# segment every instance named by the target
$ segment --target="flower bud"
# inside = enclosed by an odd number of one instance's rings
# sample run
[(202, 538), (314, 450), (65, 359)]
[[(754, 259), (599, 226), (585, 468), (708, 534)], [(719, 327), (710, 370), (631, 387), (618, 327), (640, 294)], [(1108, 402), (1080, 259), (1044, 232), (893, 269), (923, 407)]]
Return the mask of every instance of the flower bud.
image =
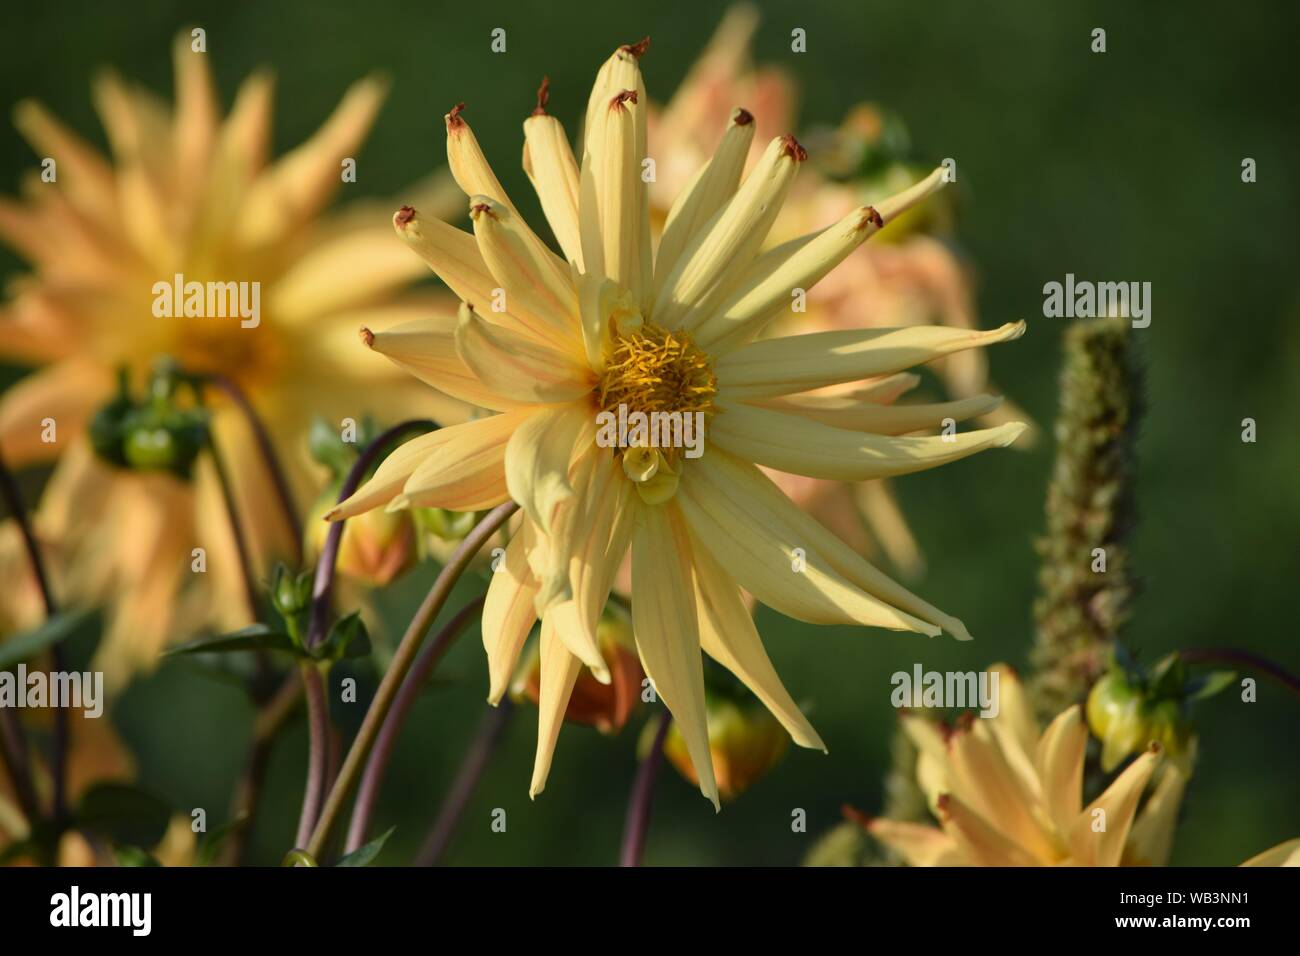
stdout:
[[(409, 512), (377, 509), (347, 519), (344, 525), (336, 565), (337, 572), (369, 586), (386, 585), (413, 566), (417, 561), (415, 527)], [(319, 556), (332, 526), (324, 520), (324, 514), (334, 507), (338, 497), (339, 483), (335, 481), (325, 489), (313, 505), (308, 518), (305, 547), (310, 556)]]
[[(626, 723), (638, 702), (644, 675), (631, 633), (631, 624), (623, 610), (610, 604), (602, 616), (597, 628), (597, 646), (610, 671), (610, 684), (600, 684), (585, 666), (577, 678), (565, 715), (566, 721), (594, 727), (603, 734), (617, 734)], [(526, 656), (516, 679), (513, 690), (515, 696), (538, 702), (540, 687), (540, 661), (535, 644)]]
[[(720, 797), (724, 800), (732, 800), (768, 773), (780, 761), (789, 744), (789, 736), (781, 725), (757, 699), (740, 693), (721, 693), (706, 687), (706, 705), (709, 745)], [(675, 723), (670, 728), (664, 744), (665, 756), (687, 781), (698, 787), (698, 779), (684, 740)]]
[(1109, 773), (1129, 755), (1143, 750), (1153, 741), (1158, 742), (1167, 754), (1178, 760), (1186, 750), (1191, 737), (1191, 726), (1187, 718), (1189, 685), (1175, 659), (1167, 658), (1146, 673), (1116, 665), (1094, 684), (1087, 699), (1086, 714), (1091, 732), (1102, 742), (1101, 765), (1103, 771)]

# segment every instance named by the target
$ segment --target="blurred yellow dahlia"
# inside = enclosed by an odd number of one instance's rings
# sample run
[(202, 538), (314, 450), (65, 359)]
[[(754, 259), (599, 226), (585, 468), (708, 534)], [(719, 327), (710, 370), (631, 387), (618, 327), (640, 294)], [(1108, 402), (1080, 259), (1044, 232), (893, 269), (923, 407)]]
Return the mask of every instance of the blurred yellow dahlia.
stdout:
[[(885, 819), (865, 820), (867, 830), (913, 866), (1162, 866), (1168, 863), (1179, 811), (1194, 760), (1191, 753), (1182, 761), (1168, 760), (1156, 741), (1130, 763), (1092, 803), (1083, 805), (1083, 779), (1088, 730), (1079, 705), (1065, 710), (1040, 733), (1022, 683), (1011, 667), (996, 665), (1001, 704), (995, 717), (969, 719), (950, 729), (917, 714), (902, 717), (904, 731), (917, 748), (916, 780), (940, 826)], [(1242, 865), (1300, 865), (1300, 840), (1293, 840), (1265, 852)]]
[[(0, 397), (0, 445), (12, 465), (59, 458), (36, 523), (46, 544), (68, 551), (61, 590), (65, 599), (112, 605), (99, 663), (114, 685), (153, 661), (167, 639), (206, 624), (225, 628), (247, 622), (237, 558), (211, 465), (201, 460), (192, 486), (167, 475), (122, 472), (96, 459), (84, 435), (93, 412), (112, 397), (117, 368), (138, 380), (160, 354), (174, 357), (186, 372), (223, 375), (239, 385), (265, 421), (277, 448), (296, 451), (314, 414), (335, 422), (414, 399), (386, 362), (358, 363), (344, 352), (360, 321), (396, 321), (424, 313), (431, 299), (398, 296), (422, 274), (382, 221), (358, 214), (322, 218), (381, 105), (384, 85), (372, 78), (355, 84), (321, 130), (277, 161), (269, 163), (272, 77), (259, 72), (245, 81), (224, 121), (206, 58), (183, 34), (175, 43), (176, 108), (106, 72), (93, 89), (113, 157), (106, 158), (34, 102), (21, 102), (14, 119), (44, 166), (24, 184), (22, 199), (0, 198), (0, 237), (31, 263), (32, 273), (15, 280), (0, 314), (0, 359), (40, 367)], [(215, 400), (214, 439), (228, 463), (247, 536), (264, 575), (269, 557), (292, 554), (293, 542), (255, 444), (236, 408)], [(245, 283), (260, 290), (257, 319), (195, 315), (180, 302), (158, 314), (159, 286)], [(288, 459), (293, 487), (303, 501), (313, 488), (305, 460)], [(423, 403), (429, 412), (447, 411), (448, 403), (425, 389)], [(191, 552), (205, 548), (207, 573), (191, 574)]]
[[(338, 520), (381, 506), (482, 509), (515, 499), (523, 514), (489, 586), (482, 622), (493, 703), (503, 695), (533, 622), (541, 617), (539, 739), (530, 793), (542, 791), (570, 693), (583, 664), (600, 680), (611, 679), (595, 635), (613, 575), (630, 547), (634, 639), (646, 672), (677, 722), (706, 797), (719, 801), (707, 736), (701, 650), (728, 668), (769, 707), (797, 744), (825, 749), (777, 677), (742, 599), (741, 587), (781, 613), (813, 623), (846, 623), (968, 638), (965, 626), (889, 579), (792, 504), (757, 467), (858, 481), (921, 470), (1015, 440), (1021, 424), (949, 436), (893, 437), (898, 432), (937, 427), (946, 406), (900, 408), (820, 397), (818, 388), (859, 381), (859, 398), (887, 391), (901, 370), (956, 351), (1017, 338), (1023, 323), (984, 333), (938, 327), (849, 330), (753, 341), (798, 287), (807, 289), (887, 222), (943, 185), (939, 170), (906, 192), (762, 254), (760, 248), (807, 153), (792, 136), (775, 137), (743, 183), (740, 178), (755, 126), (750, 112), (734, 109), (717, 152), (673, 206), (657, 250), (652, 250), (645, 180), (646, 98), (639, 63), (648, 41), (618, 48), (600, 69), (587, 105), (581, 166), (544, 101), (525, 123), (524, 165), (564, 258), (551, 251), (526, 224), (492, 172), (459, 106), (446, 115), (449, 168), (468, 198), (473, 235), (406, 206), (393, 217), (397, 231), (463, 300), (458, 314), (362, 333), (363, 342), (437, 388), (495, 413), (412, 440), (387, 457), (371, 480), (329, 515)], [(609, 434), (612, 419), (653, 414), (682, 425), (666, 442)], [(682, 448), (690, 421), (704, 422), (704, 444)]]
[[(968, 269), (941, 238), (951, 218), (949, 209), (933, 204), (902, 216), (881, 241), (853, 256), (808, 295), (804, 311), (785, 308), (766, 331), (770, 335), (871, 326), (888, 327), (935, 323), (974, 330), (977, 320), (973, 284)], [(755, 115), (757, 133), (745, 163), (750, 168), (760, 160), (763, 145), (773, 136), (795, 127), (800, 96), (795, 81), (780, 68), (753, 64), (749, 46), (760, 16), (748, 3), (730, 8), (702, 54), (665, 106), (649, 112), (649, 154), (659, 158), (655, 181), (649, 186), (652, 223), (663, 223), (674, 201), (719, 143), (723, 119), (735, 103), (745, 103)], [(907, 186), (911, 172), (900, 160), (880, 158), (868, 175), (861, 170), (863, 153), (879, 154), (887, 134), (885, 118), (875, 106), (863, 103), (850, 111), (839, 128), (822, 137), (823, 150), (846, 154), (841, 162), (808, 163), (763, 244), (770, 249)], [(844, 483), (765, 469), (788, 495), (860, 551), (880, 548), (897, 569), (912, 577), (923, 569), (923, 555), (887, 481)], [(936, 361), (931, 368), (954, 399), (970, 400), (958, 407), (965, 414), (991, 426), (1025, 417), (1019, 409), (981, 394), (988, 388), (988, 365), (981, 350), (967, 350)], [(869, 400), (890, 405), (922, 382), (918, 375), (899, 376), (894, 388)], [(1017, 444), (1028, 445), (1036, 431), (1031, 424)]]

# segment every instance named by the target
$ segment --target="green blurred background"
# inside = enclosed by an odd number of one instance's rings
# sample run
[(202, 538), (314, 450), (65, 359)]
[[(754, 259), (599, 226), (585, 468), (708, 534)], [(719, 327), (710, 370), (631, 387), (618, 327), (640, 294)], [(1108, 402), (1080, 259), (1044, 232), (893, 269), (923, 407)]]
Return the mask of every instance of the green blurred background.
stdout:
[[(1295, 162), (1300, 139), (1293, 119), (1295, 5), (861, 3), (763, 3), (756, 58), (789, 69), (802, 87), (801, 124), (834, 123), (857, 101), (874, 100), (906, 118), (919, 160), (958, 159), (961, 203), (956, 239), (977, 270), (982, 325), (1028, 319), (1026, 338), (990, 351), (993, 379), (1043, 424), (1053, 420), (1063, 320), (1041, 318), (1042, 284), (1065, 277), (1152, 282), (1153, 324), (1138, 336), (1149, 373), (1149, 412), (1142, 431), (1136, 564), (1145, 585), (1127, 639), (1147, 657), (1178, 646), (1229, 645), (1253, 649), (1300, 670), (1290, 619), (1296, 595), (1300, 453), (1294, 432), (1300, 388)], [(474, 128), (511, 194), (537, 209), (518, 164), (521, 125), (543, 72), (553, 79), (552, 110), (574, 131), (594, 70), (615, 45), (650, 34), (654, 43), (643, 64), (652, 98), (665, 100), (712, 33), (724, 4), (512, 3), (508, 5), (324, 2), (185, 4), (28, 4), (0, 37), (0, 107), (34, 95), (80, 132), (103, 144), (88, 94), (93, 71), (106, 64), (170, 97), (169, 43), (179, 28), (201, 24), (226, 105), (241, 77), (262, 64), (278, 72), (276, 150), (296, 144), (321, 122), (351, 79), (382, 69), (395, 82), (348, 195), (392, 195), (443, 162), (442, 115), (453, 102), (470, 100)], [(839, 818), (842, 802), (877, 811), (893, 720), (888, 676), (897, 669), (975, 669), (999, 659), (1027, 664), (1038, 530), (1053, 447), (1050, 437), (1031, 453), (998, 452), (895, 483), (930, 565), (917, 590), (967, 622), (975, 643), (798, 625), (765, 610), (759, 623), (779, 672), (828, 742), (830, 756), (793, 750), (773, 774), (718, 814), (675, 774), (662, 782), (646, 858), (652, 864), (792, 864)], [(534, 803), (526, 795), (535, 737), (535, 710), (520, 710), (472, 805), (447, 862), (466, 864), (601, 864), (615, 861), (640, 716), (616, 739), (566, 727), (546, 792)], [(1232, 864), (1300, 832), (1299, 703), (1263, 682), (1258, 704), (1244, 705), (1230, 692), (1200, 707), (1201, 755), (1174, 855), (1176, 864)], [(174, 663), (132, 688), (113, 717), (138, 757), (142, 782), (181, 808), (208, 807), (210, 822), (224, 817), (253, 716), (239, 692)], [(381, 860), (403, 863), (419, 844), (485, 706), (486, 672), (477, 632), (469, 632), (443, 664), (439, 681), (417, 705), (390, 772), (376, 822), (399, 827)], [(305, 768), (306, 736), (299, 720), (276, 751), (253, 858), (277, 862), (292, 836)], [(36, 158), (7, 123), (0, 135), (0, 188), (11, 195)], [(425, 566), (382, 597), (384, 615), (397, 629), (432, 578)], [(1258, 419), (1258, 444), (1240, 442), (1241, 418)], [(489, 53), (489, 32), (508, 30), (508, 53)], [(1259, 182), (1241, 184), (1240, 161), (1258, 160)], [(807, 30), (808, 53), (790, 53), (792, 27)], [(1090, 53), (1090, 30), (1107, 29), (1108, 52)], [(806, 809), (809, 833), (791, 833), (791, 809)], [(488, 828), (494, 807), (508, 811), (506, 834)], [(20, 264), (5, 252), (0, 275), (16, 274)]]

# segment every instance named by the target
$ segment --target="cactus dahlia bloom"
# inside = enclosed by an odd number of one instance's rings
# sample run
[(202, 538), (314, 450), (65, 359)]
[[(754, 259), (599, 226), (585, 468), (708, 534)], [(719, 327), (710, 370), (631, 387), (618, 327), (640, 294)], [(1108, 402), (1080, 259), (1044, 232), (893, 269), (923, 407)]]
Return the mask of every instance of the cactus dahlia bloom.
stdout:
[[(385, 412), (374, 400), (403, 382), (387, 364), (346, 361), (358, 321), (421, 315), (429, 304), (396, 297), (421, 271), (382, 220), (377, 228), (361, 217), (323, 219), (320, 215), (340, 185), (343, 159), (355, 156), (383, 98), (382, 85), (371, 79), (355, 84), (320, 131), (279, 160), (268, 164), (272, 93), (271, 76), (259, 72), (245, 81), (224, 121), (205, 54), (192, 51), (186, 35), (174, 47), (177, 97), (175, 109), (106, 73), (94, 87), (113, 158), (106, 158), (32, 101), (18, 104), (14, 121), (39, 156), (53, 160), (53, 182), (34, 175), (20, 199), (0, 198), (0, 237), (33, 265), (0, 310), (0, 359), (40, 367), (0, 397), (0, 441), (12, 465), (58, 458), (59, 463), (41, 504), (37, 528), (48, 544), (67, 551), (64, 599), (112, 603), (99, 663), (117, 685), (136, 667), (149, 666), (166, 640), (204, 624), (223, 627), (246, 623), (236, 555), (217, 484), (203, 461), (192, 486), (165, 475), (119, 472), (95, 459), (84, 436), (87, 419), (113, 395), (116, 368), (126, 366), (138, 380), (159, 355), (172, 355), (187, 371), (224, 374), (238, 383), (256, 407), (280, 448), (295, 449), (313, 414), (333, 420)], [(262, 463), (237, 411), (215, 399), (213, 429), (228, 464), (252, 549), (259, 558), (289, 553), (291, 543)], [(240, 316), (155, 315), (155, 282), (171, 283), (178, 272), (188, 282), (260, 282), (260, 321), (247, 328)], [(297, 491), (305, 497), (312, 479), (303, 463), (289, 461)], [(191, 550), (206, 548), (208, 574), (191, 574)], [(42, 441), (48, 418), (55, 420), (55, 442)]]
[[(1079, 706), (1071, 706), (1040, 733), (1023, 686), (1013, 669), (998, 664), (1000, 707), (996, 717), (970, 720), (951, 730), (917, 714), (902, 717), (904, 730), (918, 748), (916, 780), (940, 826), (883, 819), (866, 820), (866, 829), (913, 866), (1162, 866), (1168, 863), (1180, 805), (1189, 779), (1191, 762), (1166, 760), (1158, 743), (1134, 759), (1092, 803), (1084, 807), (1082, 793), (1088, 729)], [(1300, 865), (1300, 840), (1289, 841), (1258, 855), (1242, 865)]]
[[(541, 617), (539, 736), (531, 793), (543, 789), (566, 703), (583, 664), (601, 681), (610, 677), (595, 640), (597, 622), (622, 556), (631, 549), (633, 633), (646, 673), (675, 717), (706, 797), (718, 802), (706, 726), (701, 651), (708, 653), (748, 685), (803, 747), (825, 748), (774, 673), (742, 598), (741, 588), (787, 616), (813, 623), (847, 623), (969, 638), (962, 624), (890, 580), (790, 502), (757, 466), (833, 479), (860, 480), (917, 471), (1015, 440), (1018, 423), (945, 437), (895, 437), (957, 414), (950, 405), (892, 407), (878, 403), (903, 369), (964, 349), (1017, 338), (1022, 323), (987, 332), (930, 327), (838, 331), (753, 341), (798, 288), (808, 288), (891, 219), (941, 186), (939, 171), (901, 194), (764, 253), (759, 250), (807, 154), (791, 135), (774, 137), (747, 178), (740, 177), (755, 125), (748, 111), (734, 109), (717, 151), (673, 206), (657, 249), (652, 249), (645, 181), (645, 90), (639, 65), (646, 42), (618, 48), (600, 69), (587, 105), (581, 164), (542, 100), (525, 124), (524, 164), (563, 256), (551, 251), (523, 220), (487, 163), (459, 105), (446, 116), (449, 168), (468, 198), (473, 235), (405, 206), (393, 218), (397, 231), (464, 301), (456, 318), (432, 318), (380, 332), (362, 330), (363, 341), (435, 387), (496, 413), (413, 440), (393, 452), (364, 487), (331, 513), (339, 519), (382, 505), (480, 509), (515, 499), (523, 514), (487, 594), (482, 626), (490, 670), (490, 701), (501, 698), (533, 621)], [(644, 440), (608, 441), (607, 423), (621, 413), (695, 416), (704, 423), (703, 449)], [(862, 383), (851, 396), (823, 397), (816, 390), (846, 382)]]

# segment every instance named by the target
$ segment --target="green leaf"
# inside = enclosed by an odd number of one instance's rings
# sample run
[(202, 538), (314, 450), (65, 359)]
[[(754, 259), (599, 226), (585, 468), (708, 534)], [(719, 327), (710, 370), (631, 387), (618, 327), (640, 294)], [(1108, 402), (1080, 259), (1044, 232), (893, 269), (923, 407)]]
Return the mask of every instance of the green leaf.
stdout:
[(137, 846), (128, 845), (117, 847), (114, 851), (114, 856), (118, 865), (124, 867), (160, 867), (161, 863), (151, 854)]
[(216, 861), (229, 838), (241, 830), (249, 821), (249, 815), (245, 812), (205, 835), (197, 848), (194, 865), (199, 866), (210, 866)]
[(354, 612), (336, 621), (315, 656), (321, 659), (336, 661), (343, 658), (354, 658), (368, 656), (372, 649), (367, 629), (360, 617), (360, 612)]
[(100, 783), (91, 787), (82, 798), (74, 814), (74, 823), (79, 828), (90, 830), (108, 837), (115, 843), (142, 846), (153, 846), (161, 840), (170, 822), (171, 808), (157, 797), (131, 785), (118, 783)]
[(172, 656), (199, 653), (220, 653), (251, 650), (270, 650), (295, 652), (296, 648), (288, 634), (263, 624), (258, 623), (227, 634), (201, 637), (175, 646), (166, 651), (166, 656)]
[(1184, 693), (1188, 701), (1201, 700), (1214, 696), (1235, 683), (1238, 675), (1235, 671), (1216, 671), (1189, 680), (1184, 687)]
[(396, 827), (390, 827), (385, 833), (342, 858), (336, 863), (336, 867), (363, 867), (369, 865), (380, 852), (387, 841), (395, 831)]
[(0, 670), (6, 670), (32, 658), (48, 648), (57, 644), (70, 637), (85, 620), (90, 617), (90, 612), (82, 610), (58, 614), (48, 619), (36, 628), (5, 641), (0, 647)]

